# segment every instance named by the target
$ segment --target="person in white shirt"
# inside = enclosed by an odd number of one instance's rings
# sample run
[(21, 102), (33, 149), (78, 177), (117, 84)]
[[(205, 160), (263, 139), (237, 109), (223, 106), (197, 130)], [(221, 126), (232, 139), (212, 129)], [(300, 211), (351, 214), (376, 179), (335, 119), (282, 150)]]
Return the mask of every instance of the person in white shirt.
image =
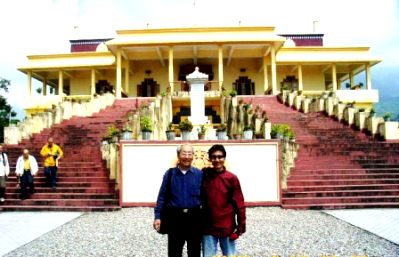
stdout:
[(5, 199), (6, 181), (10, 171), (8, 159), (7, 155), (3, 151), (3, 147), (4, 146), (0, 145), (0, 203), (2, 203), (6, 200)]
[(21, 200), (27, 199), (28, 195), (27, 187), (29, 187), (29, 191), (32, 195), (34, 192), (34, 182), (33, 177), (37, 174), (38, 170), (38, 164), (36, 160), (33, 156), (29, 154), (29, 150), (25, 148), (22, 155), (17, 160), (15, 173), (20, 179), (21, 193), (21, 197), (20, 195)]

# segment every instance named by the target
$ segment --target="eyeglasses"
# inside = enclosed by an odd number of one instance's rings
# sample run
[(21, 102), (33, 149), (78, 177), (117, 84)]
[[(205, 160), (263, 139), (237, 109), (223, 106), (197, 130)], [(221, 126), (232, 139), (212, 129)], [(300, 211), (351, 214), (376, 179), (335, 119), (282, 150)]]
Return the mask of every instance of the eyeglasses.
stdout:
[(214, 160), (219, 159), (223, 159), (226, 157), (222, 155), (212, 155), (211, 154), (210, 159)]

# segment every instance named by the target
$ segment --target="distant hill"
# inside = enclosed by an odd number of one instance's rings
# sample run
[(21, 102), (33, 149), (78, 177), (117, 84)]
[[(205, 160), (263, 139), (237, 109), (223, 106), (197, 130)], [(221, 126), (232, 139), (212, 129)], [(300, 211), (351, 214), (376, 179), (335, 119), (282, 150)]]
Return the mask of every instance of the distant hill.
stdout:
[(381, 116), (386, 112), (388, 112), (392, 113), (392, 118), (395, 120), (399, 120), (399, 96), (390, 96), (382, 95), (381, 94), (379, 103), (375, 104), (375, 108), (378, 115)]

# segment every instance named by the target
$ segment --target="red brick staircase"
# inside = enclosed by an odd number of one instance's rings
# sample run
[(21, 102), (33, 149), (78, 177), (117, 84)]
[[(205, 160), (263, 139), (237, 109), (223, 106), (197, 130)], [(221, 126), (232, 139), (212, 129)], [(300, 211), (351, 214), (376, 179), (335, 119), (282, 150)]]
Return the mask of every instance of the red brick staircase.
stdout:
[(266, 110), (272, 123), (286, 123), (291, 125), (296, 134), (296, 141), (300, 146), (297, 159), (288, 179), (288, 187), (283, 193), (282, 204), (283, 208), (303, 209), (367, 208), (376, 207), (399, 207), (399, 143), (384, 142), (375, 140), (361, 132), (355, 131), (348, 126), (338, 122), (322, 113), (315, 113), (303, 114), (280, 103), (276, 97), (263, 96), (259, 97), (244, 97), (244, 101), (248, 102), (252, 99), (254, 105), (258, 104)]
[[(127, 112), (137, 107), (138, 99), (122, 99), (116, 100), (113, 105), (89, 117), (74, 117), (37, 134), (28, 140), (24, 140), (18, 145), (9, 145), (5, 147), (9, 157), (11, 168), (11, 175), (8, 179), (6, 193), (6, 202), (0, 206), (0, 210), (22, 210), (31, 211), (35, 210), (92, 211), (110, 211), (119, 209), (118, 194), (115, 190), (115, 181), (110, 180), (109, 173), (101, 157), (100, 147), (101, 139), (105, 132), (108, 125), (116, 123), (119, 128), (125, 123)], [(21, 153), (23, 147), (27, 147), (39, 162), (40, 169), (38, 174), (35, 178), (35, 194), (28, 199), (21, 201), (19, 197), (19, 190), (14, 172), (16, 159)], [(65, 156), (60, 162), (59, 166), (57, 187), (56, 191), (44, 186), (44, 180), (42, 160), (39, 154), (41, 147), (46, 141), (49, 136), (53, 136), (56, 143), (62, 146)]]

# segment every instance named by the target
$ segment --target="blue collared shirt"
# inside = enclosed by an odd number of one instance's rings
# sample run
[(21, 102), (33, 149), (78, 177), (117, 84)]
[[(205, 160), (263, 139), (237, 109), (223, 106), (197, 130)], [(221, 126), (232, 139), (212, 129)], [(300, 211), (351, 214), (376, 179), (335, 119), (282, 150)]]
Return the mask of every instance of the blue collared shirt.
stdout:
[[(168, 207), (175, 208), (199, 208), (201, 205), (201, 188), (203, 172), (198, 169), (192, 166), (184, 175), (178, 167), (175, 167), (171, 172), (171, 198), (168, 204)], [(155, 219), (160, 219), (160, 213), (165, 203), (165, 197), (167, 182), (167, 171), (163, 177), (162, 184), (158, 196), (157, 200), (157, 204), (154, 210)]]

